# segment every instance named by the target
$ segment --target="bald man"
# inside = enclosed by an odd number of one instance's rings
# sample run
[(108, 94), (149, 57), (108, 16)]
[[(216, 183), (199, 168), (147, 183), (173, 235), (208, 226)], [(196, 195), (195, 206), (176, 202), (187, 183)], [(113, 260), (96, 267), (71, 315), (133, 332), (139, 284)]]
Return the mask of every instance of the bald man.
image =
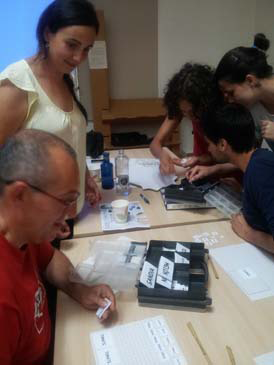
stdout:
[(110, 299), (113, 305), (104, 313), (103, 319), (107, 318), (111, 312), (115, 310), (115, 298), (111, 289), (106, 285), (98, 285), (91, 287), (69, 282), (69, 274), (73, 267), (69, 260), (59, 251), (54, 249), (49, 242), (54, 239), (64, 223), (65, 218), (73, 214), (78, 197), (79, 173), (74, 150), (58, 137), (42, 131), (28, 129), (20, 132), (7, 140), (0, 150), (0, 364), (11, 365), (39, 365), (47, 363), (48, 352), (51, 334), (51, 324), (48, 311), (47, 298), (43, 282), (46, 280), (72, 297), (87, 309), (93, 310), (105, 305), (104, 297)]

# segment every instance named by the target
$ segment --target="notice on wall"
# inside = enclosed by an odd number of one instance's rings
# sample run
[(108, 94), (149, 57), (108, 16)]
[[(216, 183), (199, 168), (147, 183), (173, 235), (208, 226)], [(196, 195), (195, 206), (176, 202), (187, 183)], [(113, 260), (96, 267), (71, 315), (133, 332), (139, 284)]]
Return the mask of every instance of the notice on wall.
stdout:
[(106, 42), (104, 41), (95, 41), (93, 46), (89, 53), (88, 59), (89, 63), (89, 68), (92, 69), (105, 69), (108, 67), (107, 62)]

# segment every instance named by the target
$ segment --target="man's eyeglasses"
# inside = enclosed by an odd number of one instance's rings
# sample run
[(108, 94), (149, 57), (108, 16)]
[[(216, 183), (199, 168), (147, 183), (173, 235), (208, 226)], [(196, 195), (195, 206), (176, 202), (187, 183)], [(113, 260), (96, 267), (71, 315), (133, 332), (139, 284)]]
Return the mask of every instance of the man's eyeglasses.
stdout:
[[(77, 201), (80, 195), (80, 193), (79, 192), (75, 192), (73, 198), (69, 200), (66, 200), (55, 196), (42, 189), (35, 186), (23, 180), (19, 180), (17, 181), (21, 181), (28, 185), (29, 187), (57, 201), (63, 205), (64, 207), (68, 208), (75, 204)], [(0, 177), (0, 181), (8, 185), (13, 183), (17, 180), (5, 180), (1, 178)]]

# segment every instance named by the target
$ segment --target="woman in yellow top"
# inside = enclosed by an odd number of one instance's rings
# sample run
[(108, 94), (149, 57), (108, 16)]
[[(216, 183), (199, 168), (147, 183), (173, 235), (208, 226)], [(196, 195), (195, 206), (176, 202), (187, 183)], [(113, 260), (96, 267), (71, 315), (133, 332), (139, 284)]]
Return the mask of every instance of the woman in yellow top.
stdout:
[(77, 205), (77, 213), (79, 213), (83, 205), (85, 198), (93, 205), (101, 199), (97, 186), (86, 167), (86, 111), (77, 99), (74, 90), (73, 82), (70, 76), (71, 71), (87, 58), (89, 51), (92, 47), (99, 28), (99, 24), (93, 5), (87, 0), (55, 0), (46, 8), (40, 17), (37, 27), (38, 51), (34, 56), (8, 66), (0, 75), (0, 144), (21, 128), (30, 128), (41, 129), (53, 133), (68, 142), (76, 151), (80, 172), (80, 187), (81, 195)]

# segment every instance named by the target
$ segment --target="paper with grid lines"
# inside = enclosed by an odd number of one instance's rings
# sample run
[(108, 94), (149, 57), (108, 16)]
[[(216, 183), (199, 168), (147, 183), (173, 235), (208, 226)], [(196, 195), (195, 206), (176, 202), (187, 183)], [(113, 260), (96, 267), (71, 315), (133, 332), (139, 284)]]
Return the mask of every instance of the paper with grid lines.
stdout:
[(163, 316), (158, 316), (127, 324), (113, 327), (113, 328), (90, 333), (90, 340), (96, 360), (96, 365), (160, 365), (187, 365), (186, 359), (182, 353)]

